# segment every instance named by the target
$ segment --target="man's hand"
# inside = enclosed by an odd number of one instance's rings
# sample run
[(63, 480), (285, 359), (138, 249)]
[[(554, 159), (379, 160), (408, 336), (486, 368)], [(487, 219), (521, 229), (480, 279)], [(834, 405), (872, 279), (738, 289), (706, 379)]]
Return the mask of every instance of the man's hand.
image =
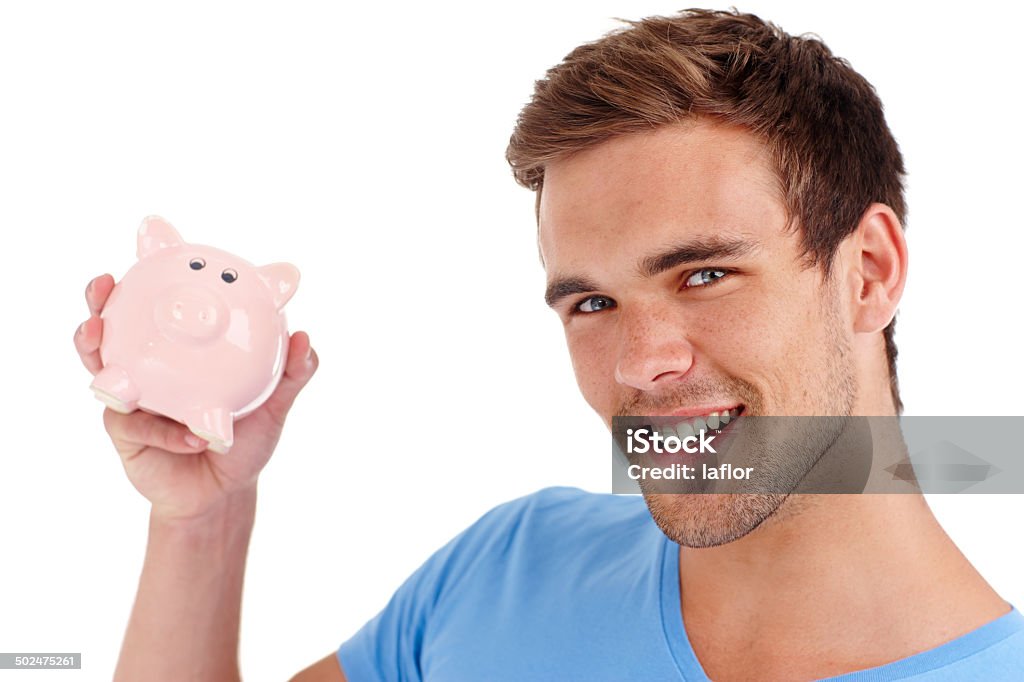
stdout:
[[(196, 437), (181, 423), (140, 410), (126, 415), (107, 408), (104, 412), (104, 425), (120, 456), (129, 480), (152, 504), (154, 517), (180, 521), (196, 519), (220, 506), (234, 493), (255, 487), (258, 475), (269, 459), (279, 439), (286, 416), (295, 398), (316, 371), (318, 359), (305, 332), (295, 332), (291, 337), (284, 375), (272, 396), (254, 412), (236, 423), (234, 444), (226, 455), (206, 450), (207, 443)], [(95, 375), (102, 367), (99, 351), (103, 324), (100, 313), (115, 283), (111, 276), (106, 274), (93, 279), (85, 292), (90, 316), (76, 331), (74, 339), (76, 348), (86, 368)]]

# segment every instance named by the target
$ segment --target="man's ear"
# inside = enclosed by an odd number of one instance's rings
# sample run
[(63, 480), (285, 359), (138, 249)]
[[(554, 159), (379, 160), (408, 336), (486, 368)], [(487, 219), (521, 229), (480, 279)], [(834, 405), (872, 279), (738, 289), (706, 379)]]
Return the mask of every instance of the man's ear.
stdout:
[(882, 331), (894, 317), (905, 286), (908, 263), (908, 252), (902, 227), (898, 218), (889, 206), (879, 203), (873, 203), (865, 210), (854, 234), (850, 264), (854, 272), (858, 289), (854, 305), (853, 324), (855, 332), (870, 333)]

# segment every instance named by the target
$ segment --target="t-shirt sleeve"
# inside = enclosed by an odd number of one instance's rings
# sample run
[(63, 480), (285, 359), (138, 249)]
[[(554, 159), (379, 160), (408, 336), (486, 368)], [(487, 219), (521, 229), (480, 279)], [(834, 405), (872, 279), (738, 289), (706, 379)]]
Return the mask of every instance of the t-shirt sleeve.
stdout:
[(548, 491), (542, 491), (494, 508), (436, 552), (399, 587), (383, 610), (340, 646), (336, 654), (349, 682), (414, 682), (422, 679), (421, 663), (425, 636), (432, 616), (447, 593), (453, 590), (478, 562), (499, 560), (516, 533), (525, 509), (536, 502), (536, 497)]

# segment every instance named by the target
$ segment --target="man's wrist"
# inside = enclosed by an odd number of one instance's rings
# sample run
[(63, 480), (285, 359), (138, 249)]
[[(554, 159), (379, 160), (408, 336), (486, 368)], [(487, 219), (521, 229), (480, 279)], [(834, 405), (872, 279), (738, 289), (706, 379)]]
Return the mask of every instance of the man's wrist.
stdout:
[(256, 483), (248, 487), (229, 494), (201, 513), (194, 516), (185, 517), (163, 512), (155, 506), (151, 509), (150, 520), (151, 533), (155, 531), (170, 535), (200, 539), (207, 537), (223, 539), (225, 535), (236, 534), (240, 530), (248, 534), (254, 522), (257, 493)]

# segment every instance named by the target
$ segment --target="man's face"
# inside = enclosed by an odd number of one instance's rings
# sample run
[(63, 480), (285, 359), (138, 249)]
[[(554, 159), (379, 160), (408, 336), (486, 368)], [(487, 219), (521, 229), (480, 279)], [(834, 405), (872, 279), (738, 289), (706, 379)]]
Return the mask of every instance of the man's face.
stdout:
[[(562, 320), (577, 380), (583, 395), (610, 428), (615, 415), (671, 415), (693, 417), (738, 410), (743, 415), (850, 415), (856, 395), (848, 306), (843, 305), (840, 287), (803, 261), (798, 230), (786, 228), (786, 212), (764, 148), (746, 132), (700, 122), (619, 137), (547, 166), (540, 207), (540, 244), (548, 277), (548, 299)], [(745, 535), (776, 510), (786, 495), (646, 495), (649, 506), (665, 532), (679, 543), (697, 546), (720, 544)]]

